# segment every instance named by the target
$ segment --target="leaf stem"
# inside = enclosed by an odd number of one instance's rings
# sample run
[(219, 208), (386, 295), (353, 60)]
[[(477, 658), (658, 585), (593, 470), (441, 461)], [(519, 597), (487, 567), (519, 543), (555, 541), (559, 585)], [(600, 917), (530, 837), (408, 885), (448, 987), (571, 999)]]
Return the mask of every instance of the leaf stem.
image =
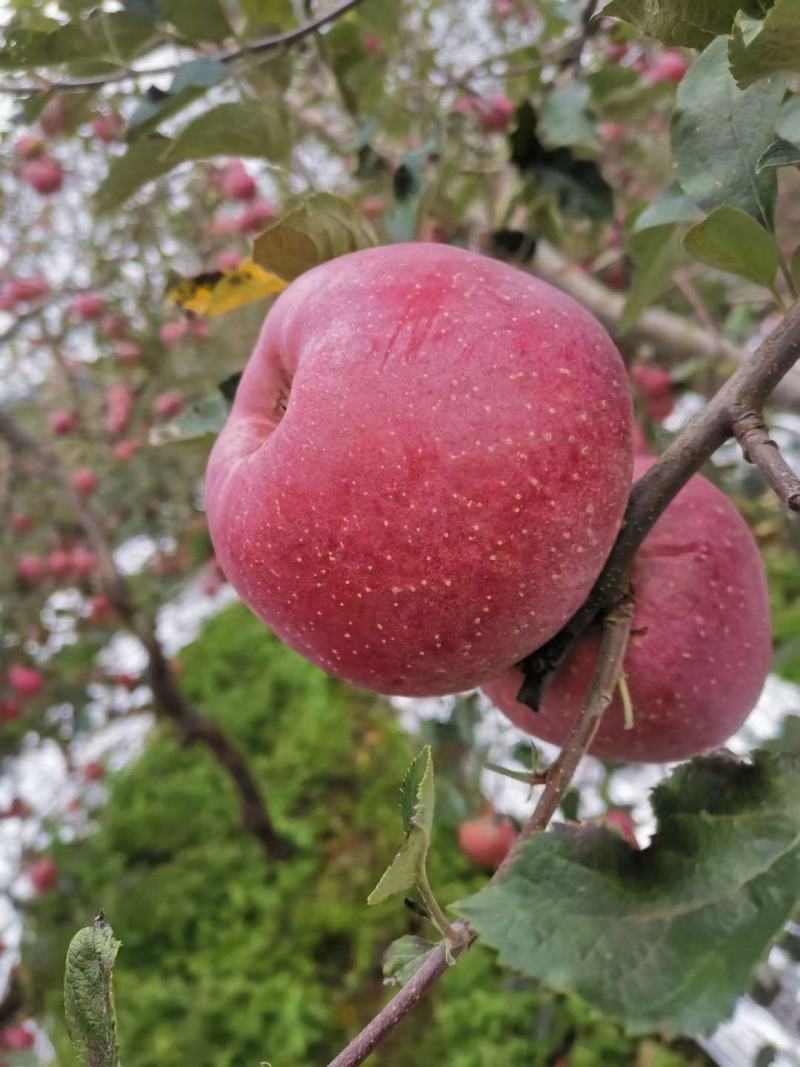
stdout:
[(418, 876), (417, 887), (424, 903), (430, 914), (431, 919), (443, 937), (449, 940), (454, 940), (456, 936), (453, 927), (438, 902), (429, 883), (426, 866), (424, 862)]

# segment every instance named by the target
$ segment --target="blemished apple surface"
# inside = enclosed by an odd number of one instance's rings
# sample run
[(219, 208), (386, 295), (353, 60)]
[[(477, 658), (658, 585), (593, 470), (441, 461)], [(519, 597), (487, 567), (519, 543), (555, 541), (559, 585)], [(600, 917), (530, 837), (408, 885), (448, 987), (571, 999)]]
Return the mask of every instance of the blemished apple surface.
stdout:
[(270, 312), (240, 383), (229, 419), (212, 450), (205, 483), (208, 521), (218, 560), (241, 597), (283, 640), (331, 674), (383, 693), (433, 696), (471, 688), (507, 667), (551, 637), (585, 598), (619, 530), (632, 473), (631, 408), (625, 372), (617, 350), (599, 323), (569, 297), (528, 274), (486, 257), (439, 244), (413, 243), (379, 247), (342, 257), (305, 273), (282, 294)]
[[(637, 554), (632, 575), (635, 603), (632, 634), (624, 660), (624, 671), (633, 707), (633, 727), (626, 730), (623, 703), (618, 691), (605, 713), (589, 752), (608, 760), (665, 762), (685, 759), (721, 745), (740, 727), (758, 700), (771, 663), (771, 626), (766, 578), (760, 554), (748, 527), (727, 497), (702, 476), (695, 474), (658, 520)], [(599, 634), (593, 630), (582, 637), (574, 651), (545, 689), (538, 713), (515, 701), (523, 678), (514, 668), (483, 686), (488, 697), (517, 725), (539, 739), (562, 744), (590, 685), (599, 646)], [(637, 456), (634, 473), (639, 478), (655, 460)]]

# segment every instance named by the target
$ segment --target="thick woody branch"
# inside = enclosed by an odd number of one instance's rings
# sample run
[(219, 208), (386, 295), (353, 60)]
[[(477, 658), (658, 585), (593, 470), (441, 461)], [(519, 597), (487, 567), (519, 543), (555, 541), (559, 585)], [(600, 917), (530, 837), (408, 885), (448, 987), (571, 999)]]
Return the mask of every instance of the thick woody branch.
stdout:
[[(363, 0), (345, 0), (330, 11), (297, 28), (251, 42), (216, 53), (214, 57), (218, 62), (228, 64), (245, 57), (261, 54), (296, 44), (334, 21), (359, 4)], [(40, 85), (0, 85), (0, 92), (18, 95), (28, 95), (44, 92), (79, 92), (126, 80), (136, 80), (173, 72), (181, 65), (181, 61), (146, 69), (126, 68), (107, 75), (50, 82), (43, 79)]]
[[(516, 845), (494, 875), (492, 882), (501, 877), (511, 861), (520, 843), (537, 831), (545, 829), (554, 815), (581, 759), (590, 745), (605, 710), (613, 699), (630, 633), (633, 614), (633, 598), (626, 594), (606, 616), (594, 676), (580, 712), (572, 726), (559, 757), (546, 772), (545, 786), (535, 808)], [(327, 1067), (356, 1067), (364, 1061), (381, 1041), (412, 1011), (426, 993), (445, 973), (449, 965), (474, 943), (476, 936), (466, 923), (458, 922), (453, 927), (454, 937), (438, 946), (415, 975)]]
[(72, 507), (97, 558), (101, 586), (108, 595), (120, 619), (143, 643), (148, 655), (148, 674), (157, 714), (172, 723), (187, 744), (198, 744), (206, 747), (229, 776), (239, 801), (243, 825), (258, 841), (269, 861), (276, 861), (291, 855), (291, 847), (276, 831), (270, 819), (262, 793), (243, 754), (216, 721), (199, 713), (185, 701), (176, 683), (174, 673), (164, 653), (153, 626), (139, 617), (127, 584), (117, 569), (111, 548), (101, 522), (89, 502), (75, 491), (54, 455), (23, 430), (12, 416), (0, 408), (0, 436), (36, 476), (49, 482)]
[(783, 457), (775, 441), (771, 439), (762, 415), (759, 411), (743, 408), (741, 413), (735, 415), (733, 423), (733, 431), (741, 447), (745, 460), (753, 464), (759, 469), (768, 485), (790, 510), (800, 511), (800, 480)]

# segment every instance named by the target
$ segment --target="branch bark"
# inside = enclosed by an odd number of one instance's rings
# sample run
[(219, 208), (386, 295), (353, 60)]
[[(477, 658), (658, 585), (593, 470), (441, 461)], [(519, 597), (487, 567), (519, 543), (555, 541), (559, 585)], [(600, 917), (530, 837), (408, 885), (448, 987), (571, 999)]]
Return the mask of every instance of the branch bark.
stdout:
[[(243, 57), (262, 53), (295, 44), (336, 20), (358, 5), (363, 0), (345, 0), (332, 10), (315, 18), (302, 26), (217, 53), (213, 58), (222, 63), (231, 63)], [(0, 93), (8, 93), (16, 95), (29, 95), (41, 92), (79, 92), (130, 79), (134, 80), (174, 72), (182, 63), (176, 62), (148, 69), (127, 68), (107, 75), (65, 80), (58, 82), (43, 81), (41, 85), (0, 85)]]
[(215, 720), (199, 713), (185, 701), (177, 685), (174, 673), (159, 641), (152, 622), (140, 618), (128, 586), (116, 565), (103, 525), (89, 502), (74, 489), (54, 454), (25, 432), (11, 415), (0, 409), (0, 436), (29, 468), (32, 474), (50, 483), (72, 507), (96, 556), (101, 587), (109, 597), (119, 617), (129, 630), (142, 641), (148, 656), (148, 674), (157, 714), (172, 723), (186, 743), (205, 746), (229, 776), (239, 801), (243, 826), (259, 843), (267, 859), (274, 862), (287, 858), (292, 852), (290, 844), (278, 834), (270, 818), (262, 792), (244, 756), (232, 739)]
[(762, 415), (759, 411), (744, 408), (734, 415), (733, 430), (742, 450), (745, 460), (753, 464), (759, 469), (768, 485), (790, 510), (800, 511), (800, 478), (795, 474), (782, 455), (775, 441), (770, 438), (768, 430)]

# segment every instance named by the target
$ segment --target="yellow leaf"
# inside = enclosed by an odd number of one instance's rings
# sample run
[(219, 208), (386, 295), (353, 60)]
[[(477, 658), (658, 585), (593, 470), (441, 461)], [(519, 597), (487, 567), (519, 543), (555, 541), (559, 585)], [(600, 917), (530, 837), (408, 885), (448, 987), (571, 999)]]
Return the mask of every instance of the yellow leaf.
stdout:
[(182, 278), (170, 287), (167, 293), (167, 300), (187, 311), (206, 317), (220, 316), (245, 305), (280, 293), (289, 283), (274, 273), (266, 270), (249, 260), (243, 260), (235, 270), (209, 272), (190, 278)]

